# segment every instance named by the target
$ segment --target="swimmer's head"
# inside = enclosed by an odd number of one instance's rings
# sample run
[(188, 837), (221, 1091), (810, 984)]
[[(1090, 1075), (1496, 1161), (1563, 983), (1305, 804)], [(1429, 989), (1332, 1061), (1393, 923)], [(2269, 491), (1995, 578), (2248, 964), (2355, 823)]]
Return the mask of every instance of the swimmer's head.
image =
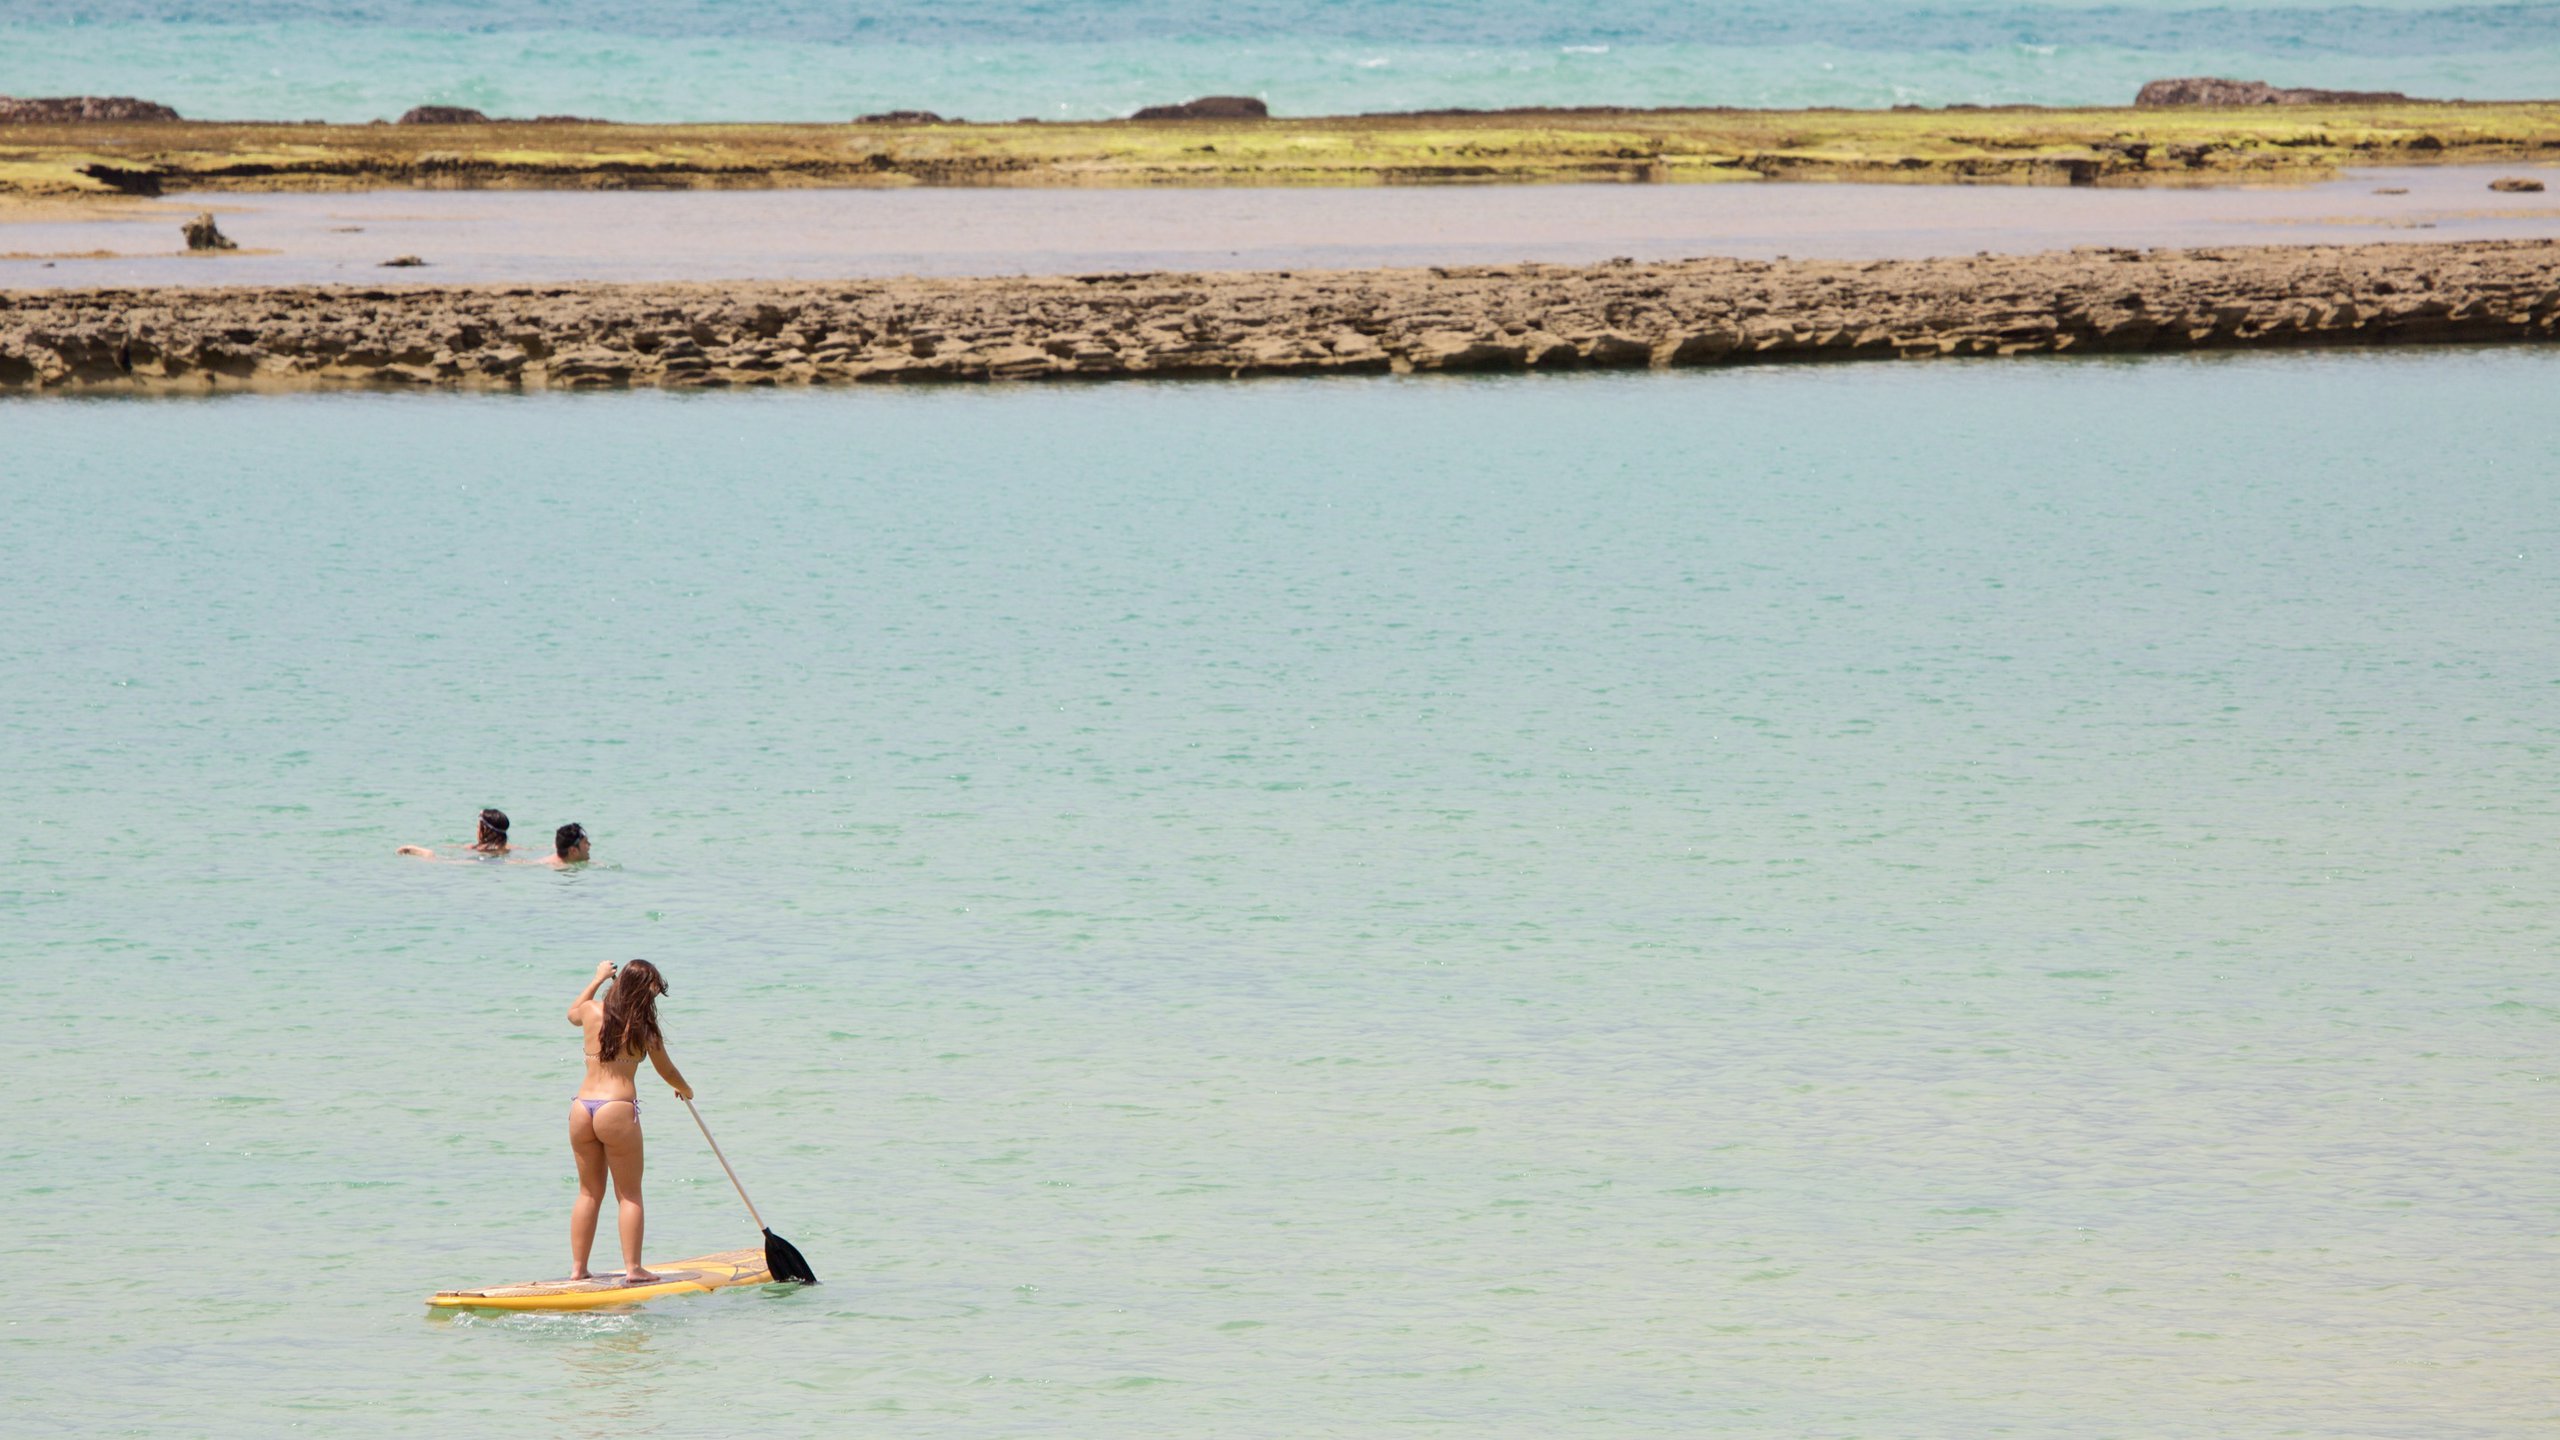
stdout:
[(484, 808), (479, 815), (479, 843), (483, 845), (506, 845), (510, 823), (507, 814), (494, 808)]
[(558, 859), (568, 862), (585, 862), (591, 857), (591, 843), (581, 824), (573, 822), (559, 827), (555, 833), (555, 854)]

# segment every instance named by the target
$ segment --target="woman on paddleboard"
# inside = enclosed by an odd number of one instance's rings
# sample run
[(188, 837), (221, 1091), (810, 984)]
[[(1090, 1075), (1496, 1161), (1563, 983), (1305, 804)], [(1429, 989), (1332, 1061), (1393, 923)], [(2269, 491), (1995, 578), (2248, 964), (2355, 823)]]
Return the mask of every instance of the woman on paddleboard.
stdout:
[[(609, 1173), (616, 1197), (626, 1285), (657, 1280), (641, 1263), (644, 1222), (641, 1188), (643, 1152), (635, 1072), (644, 1054), (678, 1097), (690, 1101), (693, 1093), (667, 1055), (654, 1004), (669, 989), (659, 970), (647, 960), (634, 959), (617, 972), (611, 961), (600, 962), (593, 977), (568, 1009), (567, 1020), (583, 1030), (586, 1075), (569, 1112), (569, 1132), (580, 1184), (571, 1225), (573, 1279), (589, 1279), (589, 1261)], [(603, 1000), (596, 996), (610, 982)]]

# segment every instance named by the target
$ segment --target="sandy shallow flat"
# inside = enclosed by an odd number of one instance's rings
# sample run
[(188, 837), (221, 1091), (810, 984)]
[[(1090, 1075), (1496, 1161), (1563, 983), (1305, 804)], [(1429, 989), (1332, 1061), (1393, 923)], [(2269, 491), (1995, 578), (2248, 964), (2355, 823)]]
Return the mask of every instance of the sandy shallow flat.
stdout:
[[(1876, 259), (2041, 251), (2087, 245), (2156, 247), (2560, 238), (2560, 166), (2376, 168), (2312, 186), (2163, 190), (1838, 184), (1627, 185), (1268, 190), (827, 190), (659, 192), (388, 191), (351, 194), (177, 196), (94, 218), (58, 209), (0, 216), (0, 257), (0, 288), (433, 282), (656, 281), (1067, 274), (1113, 271), (1344, 268), (1699, 257)], [(178, 250), (178, 221), (198, 208), (213, 208), (242, 252), (193, 257)], [(2500, 174), (2543, 177), (2552, 191), (2506, 195), (2486, 188)], [(378, 268), (401, 254), (425, 258), (424, 269)]]

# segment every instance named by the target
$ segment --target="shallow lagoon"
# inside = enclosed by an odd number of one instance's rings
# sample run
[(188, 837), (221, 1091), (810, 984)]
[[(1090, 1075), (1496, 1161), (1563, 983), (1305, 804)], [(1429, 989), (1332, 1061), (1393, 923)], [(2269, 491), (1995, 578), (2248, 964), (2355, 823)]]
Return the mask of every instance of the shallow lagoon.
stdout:
[[(316, 397), (1, 406), (0, 797), (23, 837), (0, 889), (13, 1119), (0, 1133), (0, 1261), (81, 1278), (22, 1290), (0, 1330), (0, 1405), (66, 1433), (529, 1426), (555, 1433), (815, 1435), (921, 1422), (945, 1433), (2522, 1434), (2551, 1420), (2553, 917), (2560, 355), (2487, 351), (1535, 378), (708, 396)], [(426, 1319), (431, 1288), (560, 1271), (574, 1051), (558, 1012), (598, 957), (664, 963), (674, 1048), (760, 1204), (829, 1282), (573, 1319)], [(679, 1106), (650, 1104), (653, 1256), (753, 1238)], [(394, 844), (455, 839), (479, 804), (506, 805), (528, 838), (583, 820), (606, 863), (581, 873), (395, 861)]]
[[(1181, 190), (965, 189), (648, 192), (460, 191), (174, 195), (155, 203), (0, 217), (0, 289), (417, 283), (464, 284), (1055, 274), (1116, 271), (1326, 269), (1697, 257), (1872, 259), (2024, 253), (2097, 245), (2136, 248), (2560, 238), (2560, 210), (2545, 194), (2489, 192), (2491, 177), (2552, 171), (2513, 165), (2368, 168), (2316, 183), (2186, 189), (1830, 184), (1563, 185)], [(243, 251), (193, 256), (178, 248), (182, 221), (209, 207)], [(381, 262), (404, 253), (425, 256), (424, 269), (384, 271)]]

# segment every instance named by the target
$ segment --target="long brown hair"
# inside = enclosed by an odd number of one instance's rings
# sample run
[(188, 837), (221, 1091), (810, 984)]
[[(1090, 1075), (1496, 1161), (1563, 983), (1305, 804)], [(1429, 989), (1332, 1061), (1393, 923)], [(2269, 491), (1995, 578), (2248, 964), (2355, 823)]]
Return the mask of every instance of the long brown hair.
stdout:
[(610, 1063), (621, 1054), (644, 1055), (663, 1038), (655, 1011), (655, 999), (669, 990), (661, 971), (644, 959), (633, 959), (620, 967), (604, 999), (599, 1038), (599, 1059)]

